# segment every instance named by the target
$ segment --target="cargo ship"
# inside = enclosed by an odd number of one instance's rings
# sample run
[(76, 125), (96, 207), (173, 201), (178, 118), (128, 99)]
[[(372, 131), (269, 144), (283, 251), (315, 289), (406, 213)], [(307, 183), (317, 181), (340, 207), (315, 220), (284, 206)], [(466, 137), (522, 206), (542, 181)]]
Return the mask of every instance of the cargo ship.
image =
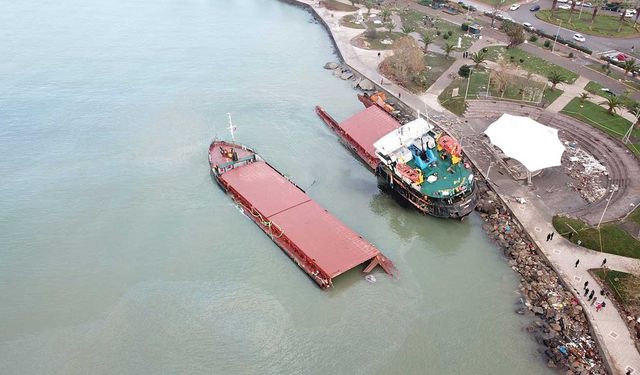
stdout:
[(241, 144), (214, 139), (209, 148), (209, 161), (211, 174), (220, 187), (227, 193), (244, 213), (257, 225), (323, 289), (332, 286), (334, 278), (355, 267), (366, 263), (363, 272), (370, 273), (378, 264), (388, 273), (393, 275), (395, 271), (393, 263), (374, 246), (344, 224), (313, 200), (298, 186), (270, 165), (253, 150)]
[(344, 144), (364, 162), (376, 174), (378, 185), (382, 190), (390, 193), (403, 204), (414, 207), (422, 213), (441, 218), (449, 218), (462, 219), (472, 212), (477, 204), (477, 192), (471, 165), (464, 158), (460, 144), (452, 137), (437, 130), (431, 123), (420, 117), (402, 126), (390, 113), (393, 108), (367, 96), (358, 97), (367, 108), (341, 123), (337, 122), (322, 107), (316, 106), (316, 113), (338, 136)]

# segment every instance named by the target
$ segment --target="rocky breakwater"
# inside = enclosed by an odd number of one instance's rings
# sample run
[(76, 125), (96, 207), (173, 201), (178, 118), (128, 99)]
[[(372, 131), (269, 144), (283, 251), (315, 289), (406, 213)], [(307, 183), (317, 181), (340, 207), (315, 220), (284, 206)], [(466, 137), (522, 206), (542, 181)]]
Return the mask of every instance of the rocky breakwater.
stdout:
[(533, 322), (526, 328), (538, 342), (546, 347), (544, 351), (550, 368), (557, 368), (561, 374), (607, 374), (595, 340), (591, 337), (589, 323), (581, 305), (575, 295), (565, 287), (554, 270), (549, 265), (517, 221), (513, 217), (498, 195), (483, 182), (478, 183), (480, 198), (476, 209), (484, 221), (483, 227), (490, 237), (503, 251), (511, 268), (521, 276), (520, 285), (522, 296), (516, 309), (517, 314), (533, 314)]

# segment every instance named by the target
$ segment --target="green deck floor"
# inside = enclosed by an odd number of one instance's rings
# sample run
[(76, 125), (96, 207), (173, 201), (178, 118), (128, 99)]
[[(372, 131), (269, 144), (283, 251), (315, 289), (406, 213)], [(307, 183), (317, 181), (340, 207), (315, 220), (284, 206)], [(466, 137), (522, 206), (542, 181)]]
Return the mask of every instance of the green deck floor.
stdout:
[[(442, 195), (437, 195), (436, 192), (449, 189), (452, 189), (460, 185), (471, 173), (471, 171), (465, 168), (461, 162), (452, 166), (450, 157), (443, 161), (440, 158), (437, 162), (434, 168), (428, 167), (422, 170), (424, 177), (424, 181), (421, 186), (421, 190), (423, 194), (432, 197), (442, 198)], [(427, 182), (427, 178), (437, 172), (438, 179), (432, 183)], [(412, 159), (406, 164), (412, 168), (417, 168), (415, 161)], [(452, 167), (453, 173), (448, 172), (448, 168)], [(439, 151), (435, 154), (439, 156)]]

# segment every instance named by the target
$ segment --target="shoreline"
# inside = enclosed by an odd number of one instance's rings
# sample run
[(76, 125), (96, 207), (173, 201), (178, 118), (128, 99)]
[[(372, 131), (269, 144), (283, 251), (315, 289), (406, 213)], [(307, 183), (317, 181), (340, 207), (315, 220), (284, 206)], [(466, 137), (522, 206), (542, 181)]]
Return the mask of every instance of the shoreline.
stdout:
[[(546, 347), (545, 353), (548, 360), (547, 365), (560, 371), (570, 371), (596, 373), (612, 373), (611, 358), (594, 332), (593, 324), (586, 314), (579, 298), (574, 293), (569, 283), (561, 277), (561, 274), (540, 248), (534, 239), (501, 196), (493, 188), (482, 171), (476, 167), (477, 163), (466, 151), (465, 155), (482, 177), (483, 189), (479, 188), (479, 203), (476, 209), (480, 214), (484, 222), (483, 227), (488, 236), (503, 252), (506, 261), (517, 274), (521, 276), (520, 289), (524, 303), (515, 313), (522, 314), (526, 312), (525, 307), (534, 315), (533, 321), (526, 329), (538, 343)], [(413, 108), (384, 87), (376, 84), (377, 80), (362, 73), (346, 60), (329, 25), (311, 4), (298, 0), (279, 0), (288, 4), (301, 7), (309, 12), (323, 27), (328, 33), (341, 64), (351, 69), (353, 73), (372, 82), (378, 90), (383, 91), (400, 105), (404, 111), (414, 113)], [(579, 337), (573, 337), (576, 333), (585, 338), (586, 348), (584, 354), (593, 364), (592, 368), (588, 363), (580, 367), (580, 359), (574, 355), (564, 355), (560, 349), (563, 338), (578, 342)], [(445, 132), (450, 132), (431, 117), (429, 120)], [(554, 306), (563, 306), (563, 311), (557, 311)], [(553, 294), (552, 303), (545, 296)], [(548, 282), (540, 282), (541, 277)], [(572, 307), (571, 312), (564, 307)], [(595, 350), (589, 346), (594, 343)]]

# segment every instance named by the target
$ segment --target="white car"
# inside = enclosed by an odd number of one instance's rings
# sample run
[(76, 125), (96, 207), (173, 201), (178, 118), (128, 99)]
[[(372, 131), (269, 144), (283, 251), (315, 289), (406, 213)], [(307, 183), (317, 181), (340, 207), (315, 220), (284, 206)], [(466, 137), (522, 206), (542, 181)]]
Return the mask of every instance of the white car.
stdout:
[(632, 9), (627, 9), (625, 12), (624, 17), (627, 18), (631, 18), (635, 17), (636, 13), (636, 10)]
[(519, 9), (520, 5), (521, 4), (513, 4), (509, 9), (510, 11), (514, 11)]
[(559, 4), (561, 5), (557, 5), (557, 7), (558, 9), (569, 10), (571, 9), (571, 6), (567, 4)]
[(586, 38), (581, 34), (576, 33), (576, 34), (573, 35), (573, 39), (579, 42), (585, 42), (586, 40)]
[(556, 2), (561, 3), (567, 3), (570, 1), (568, 0), (559, 0)]
[(525, 29), (529, 31), (534, 31), (535, 29), (531, 23), (526, 22), (522, 24)]

